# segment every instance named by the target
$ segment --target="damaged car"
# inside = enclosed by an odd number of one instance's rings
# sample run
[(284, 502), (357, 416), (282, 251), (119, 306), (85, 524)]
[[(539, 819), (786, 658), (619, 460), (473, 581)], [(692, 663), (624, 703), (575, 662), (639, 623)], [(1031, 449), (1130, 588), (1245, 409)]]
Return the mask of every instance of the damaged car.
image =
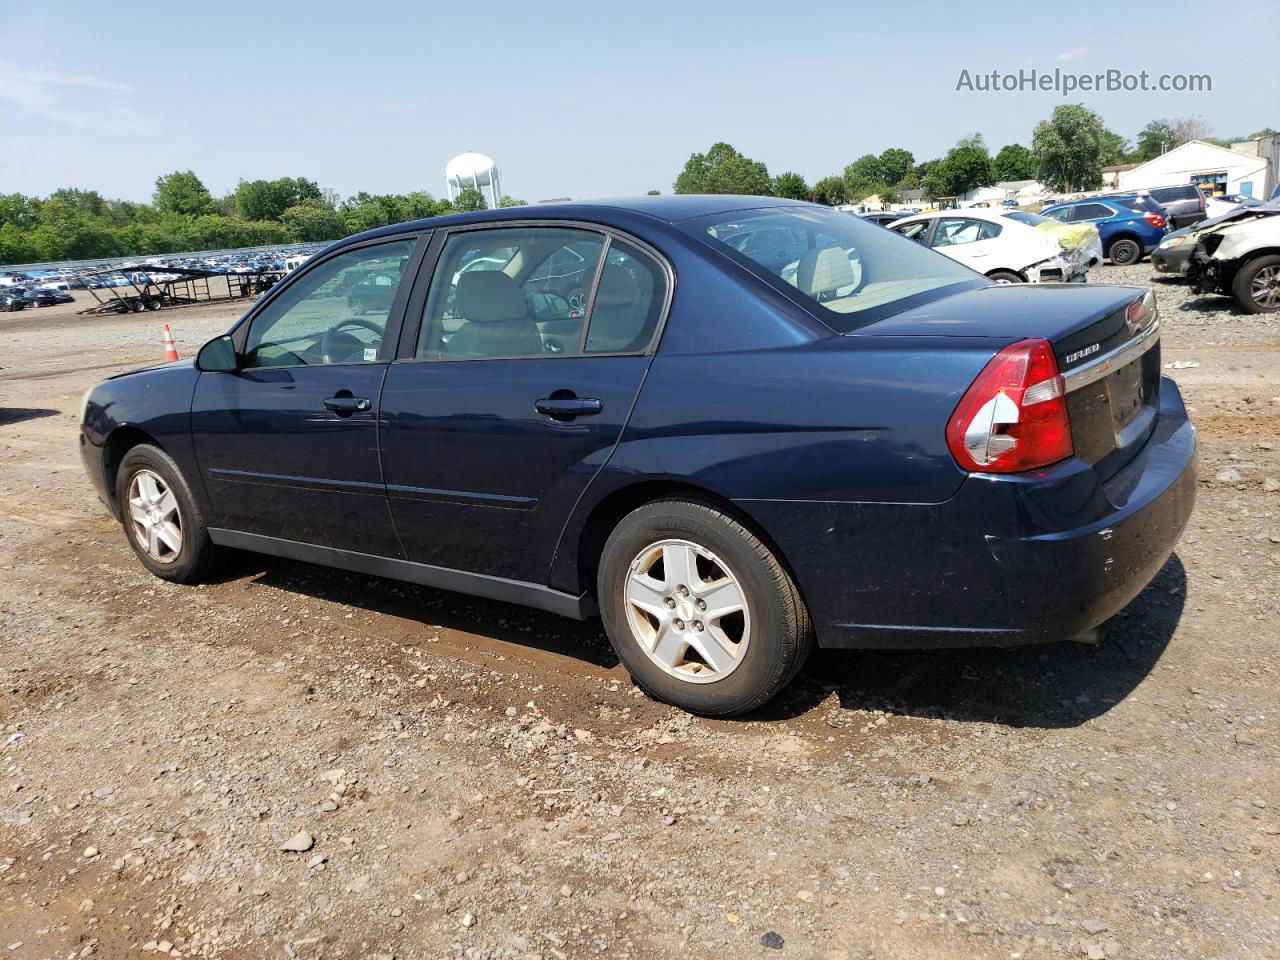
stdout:
[(1086, 282), (1088, 270), (1102, 260), (1102, 245), (1097, 229), (1089, 224), (1066, 224), (1022, 210), (970, 209), (962, 211), (947, 210), (901, 220), (890, 225), (891, 229), (975, 270), (1000, 283)]
[(1199, 234), (1187, 266), (1187, 276), (1198, 293), (1218, 293), (1232, 297), (1240, 308), (1249, 313), (1267, 313), (1280, 311), (1280, 204), (1273, 201), (1263, 206), (1242, 208), (1209, 230)]

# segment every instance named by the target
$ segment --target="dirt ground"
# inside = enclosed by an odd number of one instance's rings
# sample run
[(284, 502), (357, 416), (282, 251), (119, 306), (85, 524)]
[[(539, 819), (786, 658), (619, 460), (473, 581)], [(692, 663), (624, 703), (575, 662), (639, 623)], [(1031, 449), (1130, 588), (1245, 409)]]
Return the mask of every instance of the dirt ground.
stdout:
[[(699, 720), (648, 700), (632, 687), (597, 625), (297, 563), (241, 555), (215, 584), (176, 588), (146, 575), (83, 478), (76, 446), (78, 403), (85, 388), (111, 373), (161, 358), (159, 322), (169, 321), (184, 356), (228, 326), (240, 308), (192, 308), (97, 320), (55, 308), (0, 317), (0, 957), (445, 958), (970, 958), (1280, 958), (1280, 334), (1280, 319), (1251, 317), (1175, 283), (1156, 282), (1166, 324), (1164, 359), (1186, 394), (1202, 440), (1200, 502), (1175, 557), (1094, 648), (1073, 644), (1000, 652), (818, 653), (792, 687), (762, 714), (731, 722)], [(1097, 282), (1154, 282), (1146, 266), (1096, 270)]]

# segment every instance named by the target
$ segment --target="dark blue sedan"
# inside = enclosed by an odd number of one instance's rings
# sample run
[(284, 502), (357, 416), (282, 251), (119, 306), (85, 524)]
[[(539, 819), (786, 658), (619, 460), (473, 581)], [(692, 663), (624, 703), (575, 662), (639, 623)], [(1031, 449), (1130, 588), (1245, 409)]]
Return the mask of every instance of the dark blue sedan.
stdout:
[[(278, 284), (196, 358), (122, 375), (95, 386), (85, 398), (81, 447), (86, 470), (143, 564), (160, 578), (191, 584), (207, 576), (221, 550), (240, 548), (504, 600), (579, 618), (599, 615), (619, 658), (650, 694), (704, 715), (734, 715), (764, 704), (796, 674), (812, 644), (835, 648), (1018, 645), (1083, 636), (1130, 602), (1168, 559), (1193, 507), (1195, 437), (1177, 387), (1160, 376), (1160, 324), (1153, 293), (1136, 287), (1001, 285), (879, 226), (819, 206), (757, 197), (688, 196), (504, 209), (389, 226), (336, 243)], [(570, 301), (543, 281), (567, 250), (586, 264), (580, 298)], [(348, 294), (368, 286), (388, 293), (355, 314)]]

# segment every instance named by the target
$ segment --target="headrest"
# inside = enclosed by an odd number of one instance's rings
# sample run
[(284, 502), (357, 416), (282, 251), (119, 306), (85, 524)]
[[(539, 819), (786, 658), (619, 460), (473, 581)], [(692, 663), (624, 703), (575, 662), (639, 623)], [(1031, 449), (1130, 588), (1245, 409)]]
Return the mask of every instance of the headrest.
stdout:
[(856, 277), (847, 253), (837, 245), (808, 250), (800, 259), (797, 269), (797, 285), (800, 290), (815, 298), (855, 284)]
[(493, 270), (475, 270), (462, 274), (458, 281), (455, 299), (455, 312), (469, 322), (484, 323), (509, 321), (527, 318), (528, 312), (524, 296), (518, 284), (504, 272)]

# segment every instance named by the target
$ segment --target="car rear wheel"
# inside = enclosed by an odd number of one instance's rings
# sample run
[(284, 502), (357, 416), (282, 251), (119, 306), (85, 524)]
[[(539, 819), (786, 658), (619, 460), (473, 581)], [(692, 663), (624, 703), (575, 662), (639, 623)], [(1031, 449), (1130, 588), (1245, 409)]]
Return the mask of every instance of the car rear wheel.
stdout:
[(1137, 263), (1141, 258), (1142, 250), (1138, 243), (1131, 239), (1124, 238), (1114, 241), (1108, 251), (1108, 255), (1114, 265), (1123, 266)]
[(668, 499), (646, 504), (624, 517), (606, 541), (597, 584), (601, 614), (610, 642), (638, 686), (657, 699), (706, 716), (728, 716), (748, 712), (766, 703), (794, 677), (810, 649), (812, 632), (807, 610), (791, 577), (767, 546), (744, 525), (714, 505), (692, 500)]
[(1247, 312), (1259, 313), (1280, 311), (1280, 256), (1270, 255), (1257, 258), (1238, 269), (1232, 284), (1233, 296), (1239, 306)]
[(1014, 272), (1005, 270), (995, 270), (988, 274), (987, 277), (997, 283), (1004, 284), (1022, 283), (1026, 281), (1018, 274)]
[(130, 449), (123, 458), (117, 473), (116, 492), (127, 539), (143, 565), (158, 578), (180, 583), (199, 583), (211, 568), (216, 550), (209, 537), (202, 513), (176, 463), (160, 449), (148, 444), (140, 444)]

